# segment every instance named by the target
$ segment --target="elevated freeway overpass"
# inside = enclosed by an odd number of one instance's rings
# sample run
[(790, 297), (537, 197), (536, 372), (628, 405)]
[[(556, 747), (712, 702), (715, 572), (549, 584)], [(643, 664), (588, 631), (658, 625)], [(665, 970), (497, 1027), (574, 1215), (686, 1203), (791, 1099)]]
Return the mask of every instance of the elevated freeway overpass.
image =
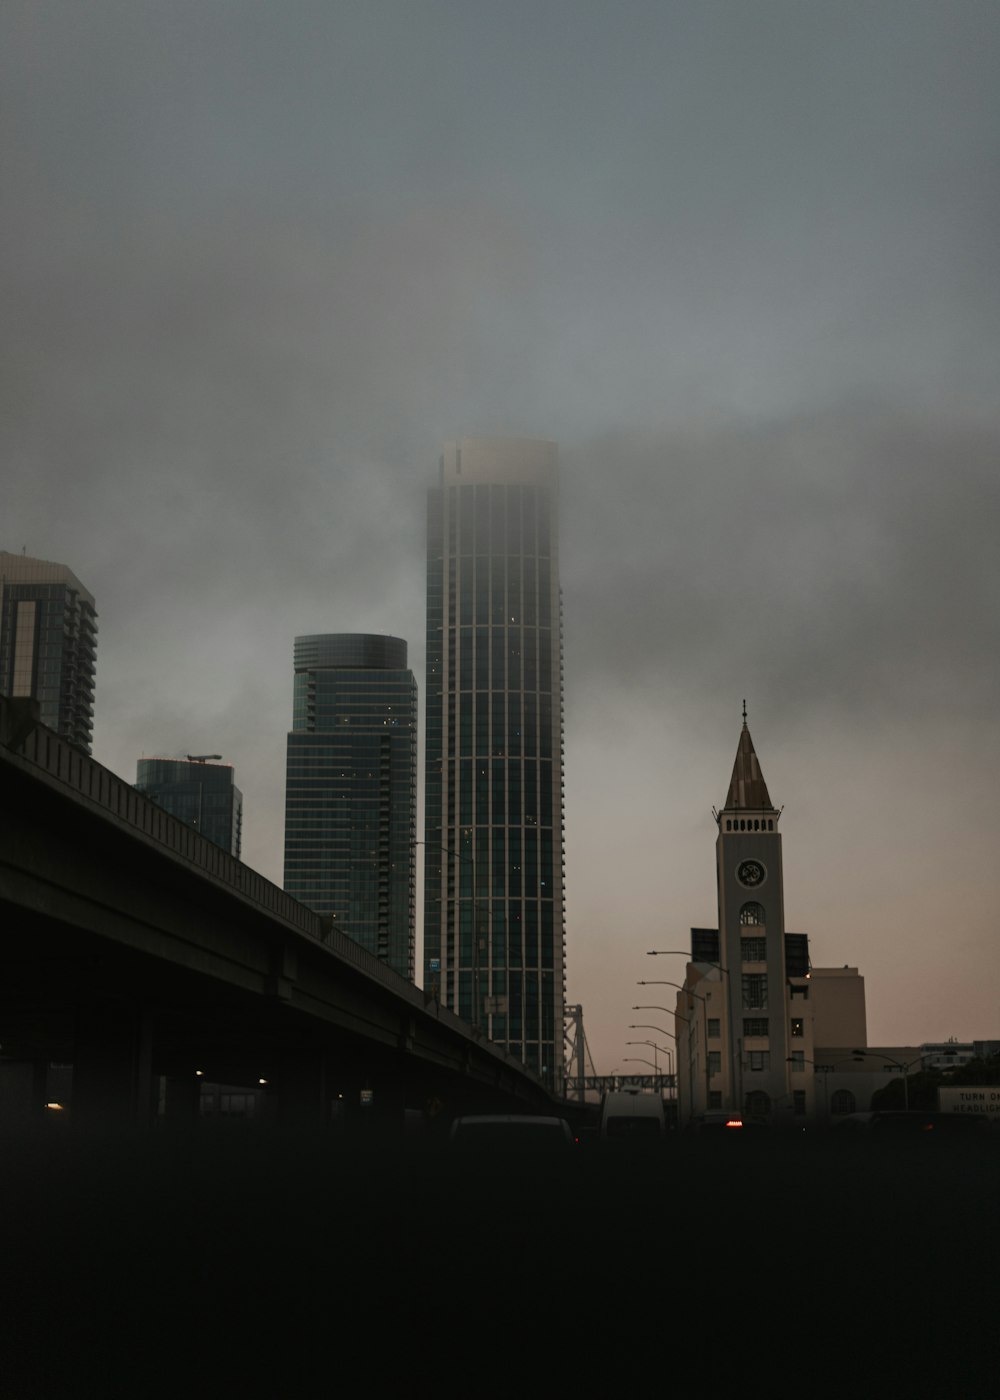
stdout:
[(0, 1114), (5, 1077), (32, 1075), (31, 1108), (43, 1113), (45, 1067), (54, 1062), (73, 1065), (72, 1116), (76, 1122), (105, 1123), (189, 1119), (197, 1113), (200, 1079), (238, 1086), (264, 1086), (268, 1116), (283, 1122), (328, 1122), (335, 1107), (384, 1123), (402, 1124), (404, 1108), (445, 1115), (466, 1111), (555, 1112), (556, 1099), (522, 1065), (283, 891), (153, 803), (120, 778), (39, 724), (32, 702), (0, 698)]

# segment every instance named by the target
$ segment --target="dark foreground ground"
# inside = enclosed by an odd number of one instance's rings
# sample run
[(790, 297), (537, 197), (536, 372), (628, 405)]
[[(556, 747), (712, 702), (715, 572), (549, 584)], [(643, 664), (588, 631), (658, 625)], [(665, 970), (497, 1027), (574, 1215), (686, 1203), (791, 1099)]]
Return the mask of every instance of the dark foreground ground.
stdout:
[(80, 1141), (69, 1134), (7, 1144), (0, 1167), (2, 1400), (347, 1394), (570, 1395), (806, 1395), (992, 1397), (1000, 1391), (997, 1230), (1000, 1144), (912, 1146), (890, 1150), (816, 1142), (673, 1142), (653, 1154), (605, 1153), (591, 1144), (567, 1159), (456, 1155), (417, 1144), (348, 1149), (341, 1140), (231, 1131), (176, 1140), (151, 1137)]

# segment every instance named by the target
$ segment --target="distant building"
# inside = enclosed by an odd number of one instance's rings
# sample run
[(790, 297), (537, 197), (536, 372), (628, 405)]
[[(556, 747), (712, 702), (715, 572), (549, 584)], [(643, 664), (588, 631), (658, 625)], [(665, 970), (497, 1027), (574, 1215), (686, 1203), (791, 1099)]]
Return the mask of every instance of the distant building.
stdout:
[(811, 968), (809, 996), (815, 1044), (821, 1046), (848, 1046), (862, 1048), (867, 1046), (866, 1001), (864, 979), (857, 968), (846, 966), (842, 968)]
[(874, 1093), (906, 1074), (910, 1076), (931, 1063), (954, 1067), (972, 1057), (973, 1044), (878, 1047), (868, 1046), (864, 980), (856, 967), (812, 968), (806, 935), (786, 931), (784, 923), (782, 845), (777, 828), (781, 811), (772, 804), (745, 719), (727, 797), (717, 816), (716, 860), (719, 910), (718, 928), (691, 929), (691, 957), (675, 1007), (678, 1089), (683, 1121), (715, 1109), (734, 1111), (773, 1123), (831, 1122), (848, 1113), (869, 1111)]
[(804, 1119), (814, 1111), (813, 1026), (810, 1003), (808, 937), (786, 931), (784, 923), (782, 849), (778, 826), (780, 811), (773, 806), (744, 720), (726, 803), (717, 815), (717, 878), (719, 917), (718, 928), (692, 930), (692, 952), (683, 991), (677, 997), (678, 1084), (684, 1118), (717, 1108), (739, 1110), (769, 1121)]
[(12, 698), (34, 697), (40, 703), (40, 722), (89, 754), (91, 749), (96, 665), (97, 617), (94, 598), (66, 566), (0, 550), (0, 692)]
[(424, 949), (424, 987), (558, 1089), (562, 1079), (565, 996), (565, 948), (563, 870), (563, 727), (561, 595), (559, 582), (557, 446), (551, 442), (514, 439), (465, 439), (444, 446), (439, 485), (429, 492), (428, 518)]
[(284, 888), (412, 982), (415, 970), (415, 873), (417, 725), (417, 686), (407, 663), (407, 642), (394, 637), (366, 634), (328, 634), (295, 638), (293, 728), (288, 735), (287, 758)]
[(170, 813), (195, 829), (238, 859), (241, 853), (242, 793), (235, 785), (233, 766), (206, 758), (155, 758), (141, 758), (137, 764), (136, 788)]
[(953, 1038), (945, 1042), (934, 1043), (926, 1042), (921, 1044), (920, 1049), (924, 1069), (945, 1071), (961, 1067), (978, 1056), (975, 1042), (959, 1042)]

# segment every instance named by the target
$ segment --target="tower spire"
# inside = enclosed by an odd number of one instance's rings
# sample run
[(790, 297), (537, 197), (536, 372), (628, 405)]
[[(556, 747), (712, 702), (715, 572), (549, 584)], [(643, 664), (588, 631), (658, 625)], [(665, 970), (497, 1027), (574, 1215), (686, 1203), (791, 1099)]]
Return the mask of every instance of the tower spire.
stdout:
[(739, 810), (770, 811), (774, 810), (747, 725), (744, 700), (744, 720), (726, 802), (723, 810)]

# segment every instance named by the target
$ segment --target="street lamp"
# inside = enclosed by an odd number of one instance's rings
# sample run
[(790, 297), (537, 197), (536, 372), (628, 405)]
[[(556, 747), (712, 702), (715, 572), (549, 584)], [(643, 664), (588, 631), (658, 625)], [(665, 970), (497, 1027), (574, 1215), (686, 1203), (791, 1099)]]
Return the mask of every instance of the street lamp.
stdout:
[(659, 1046), (657, 1043), (647, 1039), (638, 1041), (628, 1041), (625, 1045), (647, 1045), (653, 1048), (655, 1052), (664, 1053), (668, 1058), (668, 1072), (673, 1076), (673, 1055), (671, 1050), (667, 1047)]
[(923, 1056), (918, 1057), (905, 1065), (876, 1051), (856, 1049), (851, 1052), (856, 1061), (864, 1057), (880, 1058), (884, 1064), (900, 1070), (903, 1077), (904, 1105), (904, 1111), (909, 1111), (908, 1084), (907, 1072), (913, 1065), (922, 1064)]
[(658, 1032), (670, 1036), (672, 1033), (664, 1028), (648, 1024), (631, 1024), (627, 1027), (630, 1029), (652, 1029)]
[[(700, 963), (716, 969), (730, 979), (730, 988), (727, 1027), (730, 1067), (730, 1092), (736, 1094), (736, 1072), (738, 1060), (736, 1054), (736, 1039), (735, 1030), (737, 1009), (733, 1004), (733, 986), (730, 970), (718, 962), (693, 957), (689, 949), (682, 950), (647, 950), (647, 956), (672, 955), (682, 955), (692, 962)], [(706, 1094), (707, 1096), (709, 1078), (707, 1040), (706, 1041)], [(742, 1099), (742, 1067), (741, 1065), (739, 1099)], [(689, 995), (699, 995), (690, 991)]]
[(689, 950), (647, 950), (647, 956), (670, 955), (682, 955), (688, 958), (691, 962), (703, 963), (708, 966), (717, 968), (728, 977), (730, 975), (729, 970), (721, 965), (720, 963), (705, 959), (696, 959), (691, 955)]
[(654, 981), (640, 980), (636, 985), (666, 985), (674, 987), (682, 991), (687, 995), (695, 997), (702, 1001), (707, 1001), (708, 997), (702, 995), (683, 985), (670, 981), (652, 980)]

